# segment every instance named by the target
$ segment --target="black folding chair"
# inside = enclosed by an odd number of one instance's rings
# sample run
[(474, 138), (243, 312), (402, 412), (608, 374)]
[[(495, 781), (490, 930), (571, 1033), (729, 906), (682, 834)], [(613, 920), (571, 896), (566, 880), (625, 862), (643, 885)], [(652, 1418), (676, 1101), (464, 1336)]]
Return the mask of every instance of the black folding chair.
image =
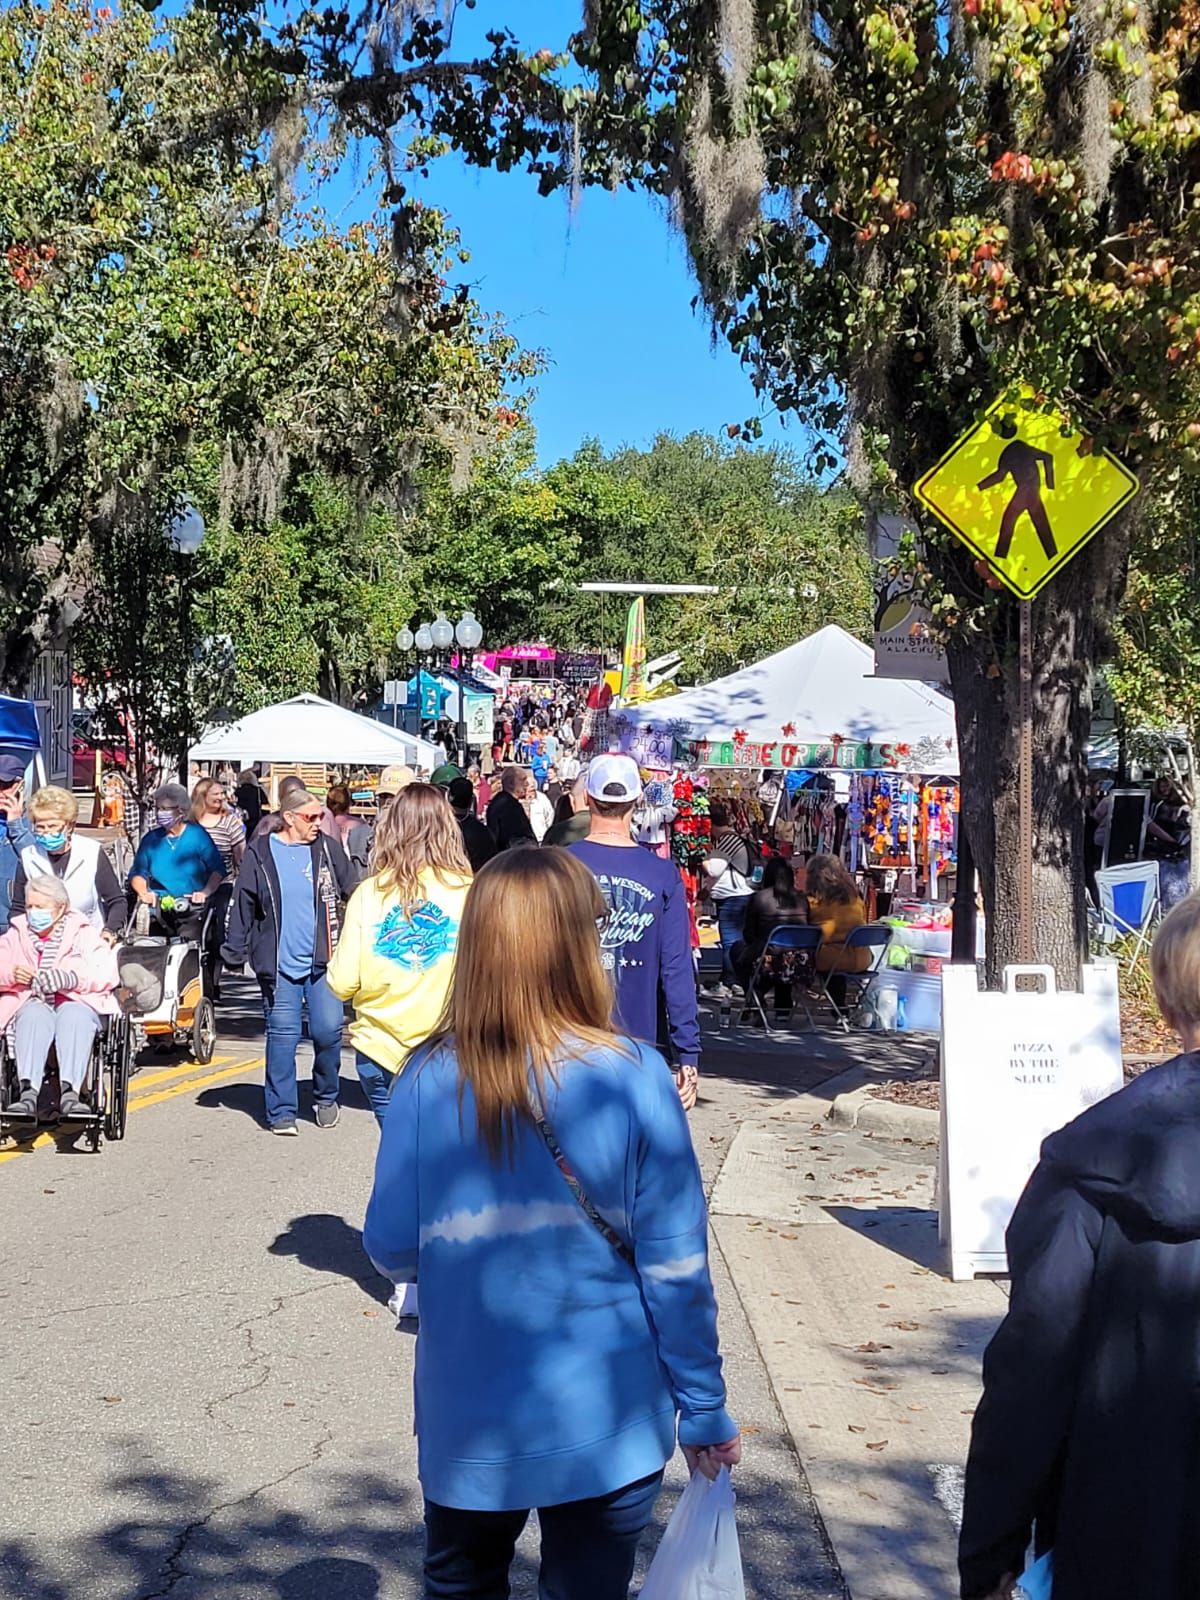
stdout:
[[(817, 953), (823, 941), (823, 934), (819, 927), (797, 924), (781, 924), (771, 931), (747, 983), (744, 1009), (755, 1008), (767, 1034), (772, 1033), (763, 1004), (760, 987), (764, 966), (769, 955), (791, 953), (798, 959), (806, 955), (810, 958), (811, 971), (815, 974)], [(816, 1026), (807, 995), (807, 984), (796, 979), (793, 984), (793, 1004), (798, 993), (810, 1026)]]
[[(865, 949), (870, 952), (867, 968), (860, 971), (836, 969), (820, 974), (821, 986), (839, 1024), (845, 1032), (849, 1030), (851, 1016), (881, 965), (885, 953), (892, 940), (894, 931), (891, 926), (880, 924), (867, 924), (855, 928), (848, 934), (843, 947), (846, 951)], [(841, 1004), (835, 999), (830, 987), (831, 979), (844, 979), (846, 991)]]

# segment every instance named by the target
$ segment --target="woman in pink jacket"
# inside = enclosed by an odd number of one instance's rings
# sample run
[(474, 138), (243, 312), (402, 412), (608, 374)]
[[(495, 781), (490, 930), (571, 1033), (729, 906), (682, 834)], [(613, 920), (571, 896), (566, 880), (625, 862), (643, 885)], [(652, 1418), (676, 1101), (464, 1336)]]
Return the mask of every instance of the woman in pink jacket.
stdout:
[(0, 939), (0, 1032), (7, 1032), (15, 1051), (21, 1094), (7, 1114), (37, 1119), (39, 1094), (51, 1045), (56, 1048), (61, 1088), (60, 1115), (70, 1117), (87, 1111), (79, 1097), (101, 1016), (119, 1011), (113, 992), (119, 981), (116, 956), (83, 915), (70, 907), (65, 884), (54, 876), (32, 876), (26, 884), (26, 914), (17, 916)]

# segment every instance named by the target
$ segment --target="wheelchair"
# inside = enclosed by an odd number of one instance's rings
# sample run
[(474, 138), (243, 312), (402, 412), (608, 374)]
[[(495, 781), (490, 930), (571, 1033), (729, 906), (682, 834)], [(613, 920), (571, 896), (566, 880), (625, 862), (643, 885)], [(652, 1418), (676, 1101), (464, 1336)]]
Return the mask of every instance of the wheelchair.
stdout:
[(151, 909), (139, 905), (117, 953), (121, 984), (117, 994), (131, 1023), (135, 1052), (149, 1045), (164, 1050), (177, 1045), (190, 1045), (194, 1061), (201, 1066), (211, 1061), (217, 1043), (215, 1009), (211, 992), (211, 976), (204, 955), (209, 912), (199, 916), (186, 902), (178, 905), (161, 895), (153, 913), (154, 922), (163, 932), (151, 933)]
[(125, 1137), (130, 1080), (134, 1054), (132, 1028), (128, 1017), (122, 1013), (103, 1017), (93, 1045), (86, 1077), (76, 1089), (87, 1110), (70, 1118), (60, 1113), (61, 1088), (55, 1051), (51, 1048), (39, 1101), (38, 1121), (10, 1115), (8, 1110), (20, 1096), (18, 1063), (6, 1036), (0, 1035), (0, 1136), (19, 1137), (46, 1131), (83, 1134), (94, 1153), (99, 1151), (102, 1141), (119, 1142)]

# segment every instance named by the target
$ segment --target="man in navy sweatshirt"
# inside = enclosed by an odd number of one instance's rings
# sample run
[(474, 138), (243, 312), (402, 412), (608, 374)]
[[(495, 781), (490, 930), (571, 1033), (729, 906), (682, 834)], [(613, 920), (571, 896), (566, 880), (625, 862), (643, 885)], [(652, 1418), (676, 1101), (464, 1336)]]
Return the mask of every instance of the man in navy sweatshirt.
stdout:
[(592, 826), (587, 839), (567, 847), (594, 872), (610, 910), (601, 934), (602, 956), (614, 979), (618, 1025), (634, 1038), (657, 1046), (673, 1066), (685, 1109), (691, 1109), (697, 1094), (700, 1035), (697, 994), (684, 886), (678, 868), (637, 845), (630, 834), (630, 818), (643, 790), (637, 765), (629, 756), (603, 755), (592, 761), (587, 774), (587, 799)]

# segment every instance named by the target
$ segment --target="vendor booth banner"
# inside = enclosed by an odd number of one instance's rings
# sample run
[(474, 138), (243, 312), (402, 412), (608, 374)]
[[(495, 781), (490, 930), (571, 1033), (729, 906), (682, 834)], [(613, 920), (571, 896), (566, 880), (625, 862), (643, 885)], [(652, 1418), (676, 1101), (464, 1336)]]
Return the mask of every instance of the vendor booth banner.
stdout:
[(880, 570), (875, 597), (875, 671), (878, 676), (941, 683), (949, 681), (949, 667), (945, 653), (928, 634), (930, 613), (912, 597), (913, 575), (883, 565)]
[(834, 736), (822, 742), (762, 741), (742, 734), (724, 742), (688, 738), (689, 729), (637, 725), (619, 715), (613, 718), (611, 742), (633, 757), (642, 768), (666, 771), (678, 766), (689, 769), (712, 768), (751, 768), (797, 770), (870, 770), (943, 771), (953, 748), (951, 741), (926, 738), (914, 744), (895, 742), (865, 742)]

